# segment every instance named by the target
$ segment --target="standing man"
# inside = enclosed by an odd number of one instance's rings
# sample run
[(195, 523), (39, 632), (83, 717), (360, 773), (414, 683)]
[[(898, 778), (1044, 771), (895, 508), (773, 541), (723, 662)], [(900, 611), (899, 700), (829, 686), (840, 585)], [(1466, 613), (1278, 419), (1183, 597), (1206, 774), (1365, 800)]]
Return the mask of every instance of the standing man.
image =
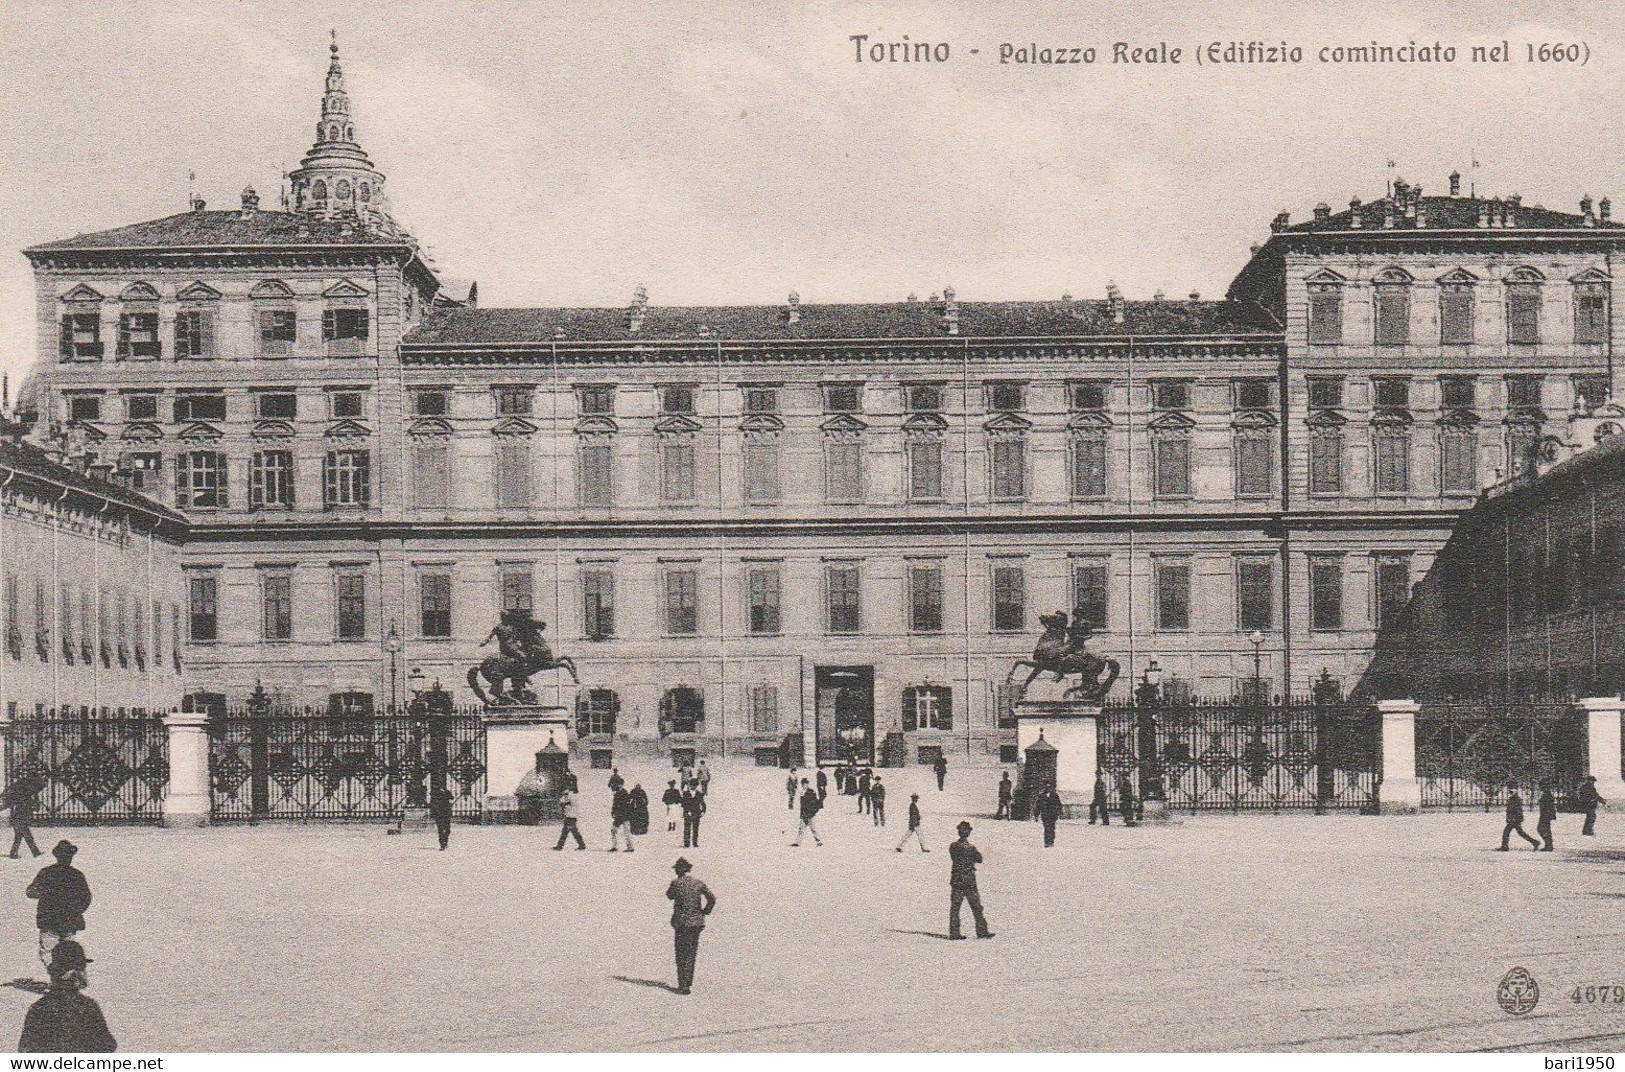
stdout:
[(991, 938), (995, 935), (988, 929), (980, 900), (975, 867), (984, 860), (981, 854), (968, 840), (973, 826), (967, 821), (961, 821), (957, 828), (959, 839), (950, 845), (951, 866), (950, 881), (951, 901), (949, 919), (949, 939), (963, 940), (960, 924), (961, 904), (966, 901), (970, 903), (978, 938)]
[(939, 752), (938, 756), (933, 764), (939, 791), (943, 791), (945, 787), (945, 780), (948, 768), (948, 763), (945, 754)]
[(787, 806), (789, 810), (794, 810), (796, 805), (796, 798), (797, 780), (795, 771), (793, 767), (787, 777), (786, 788), (788, 801)]
[(799, 847), (803, 834), (810, 832), (818, 846), (823, 845), (815, 824), (815, 818), (822, 805), (821, 797), (812, 790), (805, 779), (802, 780), (803, 792), (800, 804), (800, 823), (796, 837), (791, 847)]
[(1062, 801), (1056, 789), (1052, 787), (1040, 794), (1037, 805), (1043, 827), (1043, 843), (1046, 848), (1052, 847), (1055, 841), (1056, 825), (1062, 811)]
[(692, 866), (685, 858), (679, 857), (673, 868), (677, 876), (668, 887), (667, 897), (674, 902), (671, 922), (674, 932), (678, 983), (677, 994), (687, 995), (691, 992), (700, 936), (705, 926), (705, 917), (713, 911), (717, 899), (703, 882), (691, 876)]
[(868, 768), (864, 768), (857, 776), (857, 810), (860, 815), (869, 810), (870, 792), (872, 783), (871, 774)]
[(1596, 777), (1588, 775), (1583, 780), (1577, 792), (1577, 798), (1585, 814), (1585, 819), (1582, 831), (1583, 836), (1594, 836), (1594, 826), (1599, 805), (1606, 803), (1596, 789)]
[(711, 779), (711, 772), (705, 760), (700, 759), (697, 777), (699, 782), (699, 787), (702, 794), (708, 794), (709, 786)]
[(914, 792), (911, 797), (908, 813), (909, 831), (896, 847), (896, 851), (901, 853), (904, 847), (911, 838), (915, 839), (918, 843), (922, 852), (930, 851), (924, 844), (921, 829), (921, 815), (918, 804), (919, 794)]
[(1101, 825), (1105, 826), (1109, 825), (1109, 797), (1102, 771), (1097, 767), (1095, 778), (1091, 803), (1089, 809), (1089, 822), (1092, 826), (1096, 821), (1098, 815)]
[(1510, 835), (1515, 831), (1536, 850), (1541, 848), (1540, 842), (1526, 832), (1522, 825), (1524, 818), (1523, 802), (1515, 784), (1509, 783), (1507, 787), (1508, 794), (1505, 809), (1506, 824), (1503, 831), (1502, 842), (1497, 851), (1508, 851)]
[(630, 815), (633, 833), (639, 836), (643, 836), (647, 834), (649, 822), (648, 801), (647, 793), (642, 788), (640, 783), (635, 783), (629, 793), (631, 811)]
[(64, 940), (54, 948), (47, 968), (51, 987), (27, 1012), (17, 1050), (28, 1053), (109, 1053), (117, 1051), (116, 1042), (97, 1003), (80, 992), (88, 985), (87, 966), (90, 961), (77, 941)]
[(85, 926), (84, 913), (91, 904), (92, 895), (84, 875), (71, 864), (78, 848), (64, 838), (53, 849), (55, 863), (42, 869), (27, 888), (26, 896), (37, 901), (36, 921), (39, 932), (39, 954), (42, 962), (49, 968), (51, 952), (59, 942), (75, 937)]
[(33, 774), (28, 774), (9, 787), (4, 796), (4, 806), (10, 808), (10, 823), (14, 836), (9, 858), (19, 858), (19, 849), (25, 841), (36, 859), (42, 854), (35, 841), (31, 828), (31, 822), (37, 811), (39, 794), (46, 788), (44, 780)]
[(578, 826), (578, 811), (579, 807), (576, 793), (567, 786), (560, 795), (559, 802), (562, 814), (563, 824), (557, 843), (553, 847), (554, 851), (560, 851), (564, 848), (567, 838), (573, 836), (576, 843), (577, 851), (582, 851), (586, 847)]
[(612, 768), (612, 773), (607, 784), (610, 791), (613, 794), (622, 788), (625, 784), (624, 779), (618, 774), (618, 768)]
[[(821, 805), (827, 797), (828, 785), (828, 776), (824, 769), (820, 768), (816, 774), (817, 795)], [(803, 779), (803, 786), (807, 785), (805, 779)]]
[(1011, 805), (1013, 797), (1013, 788), (1009, 771), (1004, 771), (998, 786), (998, 801), (995, 819), (1009, 820), (1011, 816)]
[(447, 848), (451, 829), (452, 813), (452, 798), (448, 789), (442, 786), (432, 791), (429, 802), (429, 811), (436, 828), (439, 848), (442, 852)]
[(1125, 826), (1136, 826), (1137, 810), (1137, 804), (1132, 786), (1128, 778), (1124, 776), (1119, 778), (1118, 787), (1121, 812)]
[(880, 776), (876, 774), (870, 789), (870, 800), (873, 822), (875, 826), (882, 827), (886, 826), (885, 817), (885, 800), (886, 790)]
[(632, 840), (632, 802), (630, 793), (624, 789), (624, 783), (614, 791), (611, 807), (612, 835), (610, 853), (619, 851), (620, 838), (624, 836), (627, 852), (634, 852)]
[(662, 801), (665, 806), (665, 813), (668, 821), (667, 828), (668, 832), (677, 830), (674, 806), (680, 810), (682, 799), (682, 793), (677, 787), (676, 779), (668, 780), (668, 786), (662, 795)]
[(1541, 781), (1540, 786), (1540, 795), (1538, 799), (1538, 811), (1537, 832), (1544, 842), (1541, 851), (1554, 852), (1553, 825), (1557, 814), (1554, 794), (1549, 781)]
[(683, 819), (683, 847), (699, 847), (700, 822), (707, 809), (705, 794), (697, 788), (691, 787), (683, 792), (681, 799)]

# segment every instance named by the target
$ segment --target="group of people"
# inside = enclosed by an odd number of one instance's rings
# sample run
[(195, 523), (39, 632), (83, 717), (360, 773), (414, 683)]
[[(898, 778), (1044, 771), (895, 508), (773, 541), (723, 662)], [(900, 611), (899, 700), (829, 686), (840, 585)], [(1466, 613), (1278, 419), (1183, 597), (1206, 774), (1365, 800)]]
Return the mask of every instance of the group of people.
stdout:
[[(701, 820), (707, 810), (706, 798), (712, 774), (703, 759), (696, 767), (682, 767), (677, 778), (669, 779), (661, 798), (664, 806), (667, 832), (675, 832), (680, 818), (683, 832), (683, 848), (697, 847), (700, 843)], [(647, 835), (650, 823), (650, 803), (647, 791), (636, 781), (629, 787), (617, 768), (613, 768), (607, 784), (611, 797), (610, 813), (611, 825), (610, 852), (635, 852), (633, 837)], [(570, 776), (559, 797), (562, 826), (554, 851), (561, 851), (572, 837), (579, 852), (587, 848), (579, 827), (579, 791), (574, 778)]]
[[(1553, 825), (1558, 815), (1554, 787), (1548, 779), (1539, 782), (1539, 795), (1537, 801), (1537, 832), (1539, 840), (1528, 833), (1523, 826), (1525, 816), (1523, 799), (1516, 783), (1508, 783), (1505, 810), (1505, 824), (1500, 845), (1497, 851), (1509, 851), (1510, 836), (1515, 832), (1536, 851), (1555, 851)], [(1597, 790), (1595, 776), (1588, 775), (1582, 781), (1576, 792), (1576, 799), (1585, 817), (1581, 831), (1582, 836), (1594, 836), (1597, 809), (1605, 802)]]
[[(791, 769), (786, 780), (787, 808), (800, 811), (798, 829), (791, 847), (799, 847), (804, 836), (811, 834), (816, 845), (823, 844), (815, 819), (826, 805), (831, 779), (827, 771), (819, 767), (813, 777), (798, 777), (796, 769)], [(887, 823), (885, 806), (888, 791), (880, 774), (868, 767), (860, 768), (851, 760), (844, 766), (836, 768), (834, 778), (841, 793), (856, 796), (858, 814), (870, 814), (874, 827), (885, 827)], [(921, 828), (919, 793), (911, 794), (908, 816), (909, 829), (895, 849), (900, 853), (911, 838), (917, 842), (922, 852), (927, 852)]]
[[(1042, 823), (1045, 847), (1052, 847), (1055, 842), (1057, 824), (1063, 813), (1063, 802), (1055, 786), (1049, 786), (1030, 797), (1027, 816)], [(1098, 821), (1103, 825), (1110, 825), (1111, 801), (1103, 774), (1097, 768), (1088, 813), (1088, 822), (1092, 825)], [(1128, 826), (1134, 826), (1142, 817), (1141, 806), (1128, 779), (1120, 777), (1118, 781), (1118, 803), (1122, 820)], [(1006, 820), (1015, 819), (1015, 788), (1009, 772), (1005, 770), (998, 785), (996, 819)]]
[(82, 993), (89, 986), (88, 965), (91, 961), (77, 937), (86, 925), (84, 914), (93, 901), (89, 885), (83, 873), (72, 864), (79, 848), (64, 838), (51, 850), (55, 862), (41, 869), (26, 890), (26, 896), (36, 901), (36, 923), (39, 934), (39, 955), (50, 979), (45, 993), (27, 1011), (17, 1051), (30, 1053), (115, 1052), (116, 1042), (97, 1003)]

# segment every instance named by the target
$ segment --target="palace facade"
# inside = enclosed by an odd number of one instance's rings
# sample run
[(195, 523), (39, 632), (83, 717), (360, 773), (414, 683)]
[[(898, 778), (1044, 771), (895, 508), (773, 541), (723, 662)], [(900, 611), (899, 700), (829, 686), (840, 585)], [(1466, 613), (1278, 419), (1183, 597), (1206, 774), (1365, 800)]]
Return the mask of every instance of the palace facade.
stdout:
[(197, 703), (238, 703), (259, 683), (284, 703), (369, 710), (436, 678), (469, 700), (464, 677), (503, 607), (528, 608), (580, 668), (579, 727), (593, 748), (758, 755), (799, 734), (809, 759), (900, 740), (910, 763), (944, 750), (979, 762), (1014, 758), (1009, 667), (1033, 648), (1040, 613), (1077, 607), (1102, 626), (1097, 649), (1123, 661), (1122, 695), (1155, 659), (1168, 692), (1298, 691), (1324, 672), (1351, 687), (1465, 508), (1614, 392), (1612, 258), (1625, 244), (1606, 200), (1570, 213), (1462, 194), (1456, 175), (1442, 197), (1398, 181), (1383, 198), (1293, 224), (1283, 212), (1222, 299), (1180, 298), (965, 302), (951, 289), (890, 304), (661, 307), (639, 288), (623, 308), (480, 309), (473, 286), (443, 281), (389, 211), (382, 176), (359, 147), (335, 47), (315, 143), (274, 211), (245, 189), (241, 202), (32, 247), (41, 351), (31, 395), (43, 434), (73, 432), (193, 521), (184, 553), (187, 685)]

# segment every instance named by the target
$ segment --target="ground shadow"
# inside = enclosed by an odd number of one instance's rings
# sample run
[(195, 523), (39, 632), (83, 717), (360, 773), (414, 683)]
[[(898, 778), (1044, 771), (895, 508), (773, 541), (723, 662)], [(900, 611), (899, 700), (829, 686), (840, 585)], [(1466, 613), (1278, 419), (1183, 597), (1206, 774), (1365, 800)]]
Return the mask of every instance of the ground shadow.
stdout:
[(950, 940), (950, 936), (944, 933), (919, 930), (892, 929), (890, 933), (913, 936), (919, 936), (933, 938), (943, 940)]
[(610, 978), (625, 983), (645, 987), (665, 990), (675, 994), (679, 988), (674, 985), (664, 981), (636, 978), (623, 975), (614, 975)]
[(50, 988), (47, 983), (27, 977), (17, 977), (3, 985), (35, 994), (44, 994)]
[(1592, 863), (1616, 863), (1625, 862), (1625, 849), (1608, 848), (1604, 849), (1588, 849), (1571, 850), (1570, 857), (1576, 861)]

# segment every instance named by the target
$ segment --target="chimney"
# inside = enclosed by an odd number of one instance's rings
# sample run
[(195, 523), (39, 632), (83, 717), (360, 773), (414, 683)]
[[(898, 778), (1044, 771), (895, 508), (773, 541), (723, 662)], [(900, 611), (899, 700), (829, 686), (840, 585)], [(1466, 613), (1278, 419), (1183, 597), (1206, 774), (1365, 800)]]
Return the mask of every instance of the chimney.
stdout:
[(1362, 202), (1358, 197), (1351, 199), (1349, 204), (1351, 217), (1350, 222), (1351, 229), (1360, 229), (1363, 227), (1362, 212)]
[(259, 196), (253, 187), (249, 185), (244, 188), (241, 195), (241, 208), (244, 216), (250, 216), (257, 212), (259, 203)]
[(1315, 207), (1313, 211), (1313, 219), (1317, 222), (1323, 222), (1329, 219), (1330, 213), (1330, 207), (1324, 202), (1320, 202)]
[(1428, 219), (1427, 207), (1418, 200), (1413, 213), (1415, 226), (1419, 228), (1426, 228)]
[(1289, 212), (1285, 211), (1280, 211), (1274, 218), (1271, 226), (1272, 232), (1278, 232), (1283, 231), (1287, 228), (1290, 218)]
[(905, 304), (916, 304), (919, 300), (916, 292), (910, 291), (905, 300)]
[(1593, 202), (1589, 194), (1585, 194), (1580, 200), (1579, 205), (1581, 214), (1584, 219), (1584, 226), (1595, 226), (1595, 218), (1593, 214)]
[(800, 303), (799, 294), (794, 290), (790, 290), (787, 301), (787, 323), (792, 325), (799, 322), (801, 315), (799, 307)]
[(1159, 288), (1153, 295), (1152, 300), (1159, 303), (1164, 301), (1166, 298), (1165, 292)]
[(1407, 203), (1409, 199), (1409, 186), (1402, 178), (1396, 177), (1393, 184), (1392, 191), (1392, 200), (1398, 204), (1403, 205)]
[(647, 289), (640, 283), (635, 289), (631, 303), (628, 310), (628, 333), (635, 334), (641, 332), (645, 319), (648, 303)]
[(1452, 198), (1460, 196), (1461, 175), (1459, 171), (1453, 170), (1448, 177), (1449, 189), (1449, 194)]
[(1605, 196), (1600, 201), (1598, 207), (1601, 221), (1608, 222), (1611, 218), (1611, 202), (1609, 198)]
[(1124, 322), (1125, 305), (1122, 293), (1114, 283), (1109, 283), (1107, 290), (1107, 301), (1113, 323), (1121, 324)]
[(1249, 246), (1250, 256), (1256, 257), (1262, 247), (1259, 243), (1253, 243)]
[(943, 293), (943, 321), (948, 335), (959, 335), (959, 311), (955, 296), (955, 289), (951, 285), (945, 287)]
[(1477, 228), (1487, 228), (1489, 225), (1489, 201), (1481, 201), (1478, 203)]
[(1383, 203), (1383, 229), (1392, 229), (1395, 224), (1395, 203), (1393, 199), (1385, 199)]
[(1069, 292), (1064, 292), (1060, 299), (1063, 304), (1070, 305), (1073, 300), (1073, 295)]
[(203, 198), (194, 196), (191, 202), (191, 209), (195, 212), (203, 212), (206, 207), (206, 203)]
[(1521, 194), (1514, 193), (1508, 200), (1504, 225), (1510, 228), (1516, 228), (1518, 224), (1517, 212), (1521, 207)]

